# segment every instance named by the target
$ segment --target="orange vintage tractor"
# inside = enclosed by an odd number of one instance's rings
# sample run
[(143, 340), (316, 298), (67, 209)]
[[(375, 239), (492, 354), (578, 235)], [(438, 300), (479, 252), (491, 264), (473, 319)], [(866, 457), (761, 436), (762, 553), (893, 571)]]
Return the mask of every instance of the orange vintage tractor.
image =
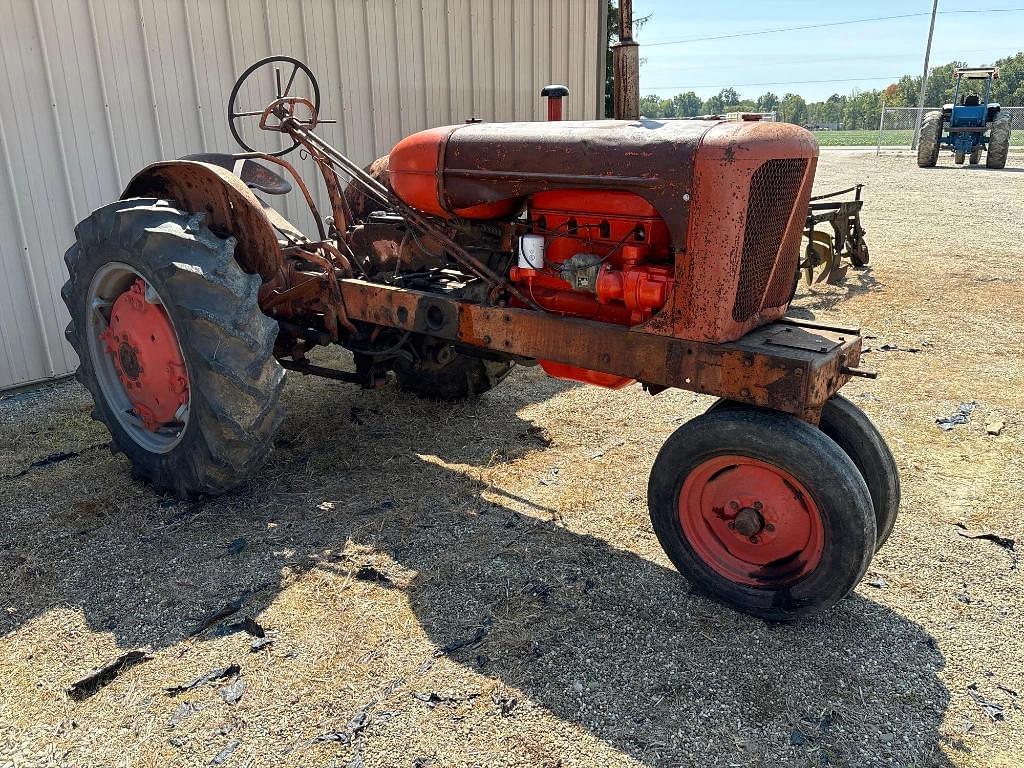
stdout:
[[(121, 199), (94, 212), (76, 228), (77, 240), (65, 257), (71, 276), (63, 291), (71, 316), (68, 337), (80, 356), (79, 378), (94, 395), (95, 411), (142, 480), (184, 497), (224, 492), (259, 469), (283, 416), (279, 400), (286, 368), (376, 387), (394, 376), (399, 386), (423, 397), (451, 399), (481, 394), (501, 382), (513, 365), (539, 365), (551, 375), (610, 388), (640, 382), (652, 395), (672, 386), (719, 397), (715, 406), (671, 435), (652, 468), (647, 495), (656, 534), (673, 562), (699, 589), (736, 608), (769, 619), (791, 619), (830, 606), (854, 588), (895, 523), (900, 490), (894, 460), (872, 422), (837, 392), (858, 370), (861, 340), (857, 330), (787, 319), (818, 150), (812, 135), (797, 126), (772, 123), (614, 121), (466, 124), (427, 130), (407, 137), (369, 174), (319, 137), (319, 88), (305, 64), (275, 56), (246, 70), (231, 95), (228, 120), (247, 153), (154, 163), (132, 179)], [(317, 163), (331, 204), (330, 218), (321, 215), (303, 179), (280, 155), (299, 146)], [(265, 201), (296, 184), (311, 207), (317, 232), (303, 234)], [(355, 372), (322, 368), (306, 359), (311, 347), (338, 344), (354, 353)], [(279, 152), (254, 153), (242, 135), (246, 119), (286, 139)], [(243, 110), (238, 94), (254, 80), (277, 85), (267, 105)]]

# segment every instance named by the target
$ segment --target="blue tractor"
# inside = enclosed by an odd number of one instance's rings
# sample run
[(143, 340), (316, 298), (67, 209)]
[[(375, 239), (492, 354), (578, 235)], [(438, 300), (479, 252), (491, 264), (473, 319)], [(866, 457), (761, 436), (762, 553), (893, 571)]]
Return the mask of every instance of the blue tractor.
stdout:
[[(955, 69), (953, 102), (924, 116), (920, 129), (918, 149), (918, 167), (935, 167), (941, 147), (952, 150), (956, 164), (963, 164), (968, 158), (971, 165), (980, 164), (982, 151), (986, 150), (986, 167), (1000, 169), (1005, 168), (1010, 142), (1010, 116), (1000, 114), (1000, 105), (989, 101), (993, 83), (999, 76), (998, 68), (994, 67)], [(980, 89), (970, 81), (983, 81)]]

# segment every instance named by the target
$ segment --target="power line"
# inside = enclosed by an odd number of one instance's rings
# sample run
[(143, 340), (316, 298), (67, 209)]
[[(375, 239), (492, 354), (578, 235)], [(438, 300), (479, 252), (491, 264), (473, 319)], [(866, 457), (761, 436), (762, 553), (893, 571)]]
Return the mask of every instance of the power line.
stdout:
[(727, 88), (788, 85), (799, 85), (867, 81), (895, 81), (901, 79), (904, 75), (896, 76), (860, 77), (849, 78), (795, 81), (776, 81), (753, 83), (707, 84), (692, 84), (684, 86), (661, 86), (642, 89), (646, 92), (685, 89), (690, 90), (698, 88)]
[[(756, 58), (759, 64), (775, 63), (790, 64), (825, 64), (839, 62), (858, 61), (893, 60), (920, 56), (920, 51), (909, 51), (900, 54), (836, 56), (822, 59), (797, 59), (786, 56), (770, 57), (754, 55), (749, 58)], [(705, 71), (711, 68), (717, 71), (728, 69), (745, 69), (750, 67), (749, 62), (744, 64), (712, 65), (707, 64), (697, 67), (671, 67), (673, 73)], [(943, 54), (941, 56), (979, 53), (990, 53), (994, 50), (990, 47), (983, 49), (958, 49), (955, 53)], [(728, 59), (732, 60), (737, 57), (730, 55)]]
[[(712, 41), (747, 37), (794, 31), (825, 28), (882, 21), (900, 20), (925, 16), (931, 16), (930, 12), (917, 12), (904, 14), (839, 21), (751, 31), (712, 36), (698, 37), (674, 40), (650, 42), (644, 42), (643, 47), (651, 47), (696, 42)], [(969, 9), (938, 11), (939, 15), (993, 13), (1011, 13), (1024, 11), (1024, 7), (1011, 8)]]

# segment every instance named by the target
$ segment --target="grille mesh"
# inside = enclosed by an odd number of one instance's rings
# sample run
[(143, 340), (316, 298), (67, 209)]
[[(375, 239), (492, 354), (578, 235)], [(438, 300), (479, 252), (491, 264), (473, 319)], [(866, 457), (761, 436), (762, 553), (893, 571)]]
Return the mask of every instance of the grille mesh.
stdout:
[[(756, 170), (752, 177), (737, 292), (732, 314), (735, 321), (744, 322), (756, 314), (763, 305), (778, 306), (786, 301), (796, 273), (799, 245), (791, 232), (784, 244), (785, 229), (793, 209), (807, 165), (807, 159), (776, 159), (767, 161)], [(768, 284), (781, 250), (782, 258), (770, 291)], [(793, 227), (798, 238), (800, 229)], [(786, 294), (781, 301), (777, 300), (782, 293)]]

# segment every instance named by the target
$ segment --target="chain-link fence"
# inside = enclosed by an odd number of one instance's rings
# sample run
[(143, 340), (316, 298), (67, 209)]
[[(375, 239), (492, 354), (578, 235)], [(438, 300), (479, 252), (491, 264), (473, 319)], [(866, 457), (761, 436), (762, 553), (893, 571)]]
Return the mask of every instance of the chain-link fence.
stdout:
[[(912, 145), (917, 121), (918, 109), (914, 107), (883, 107), (877, 134), (877, 150), (886, 149), (910, 149)], [(1011, 153), (1016, 154), (1024, 154), (1024, 107), (1001, 107), (1001, 115), (1009, 114), (1011, 122)], [(940, 109), (939, 107), (925, 107), (924, 113)]]

